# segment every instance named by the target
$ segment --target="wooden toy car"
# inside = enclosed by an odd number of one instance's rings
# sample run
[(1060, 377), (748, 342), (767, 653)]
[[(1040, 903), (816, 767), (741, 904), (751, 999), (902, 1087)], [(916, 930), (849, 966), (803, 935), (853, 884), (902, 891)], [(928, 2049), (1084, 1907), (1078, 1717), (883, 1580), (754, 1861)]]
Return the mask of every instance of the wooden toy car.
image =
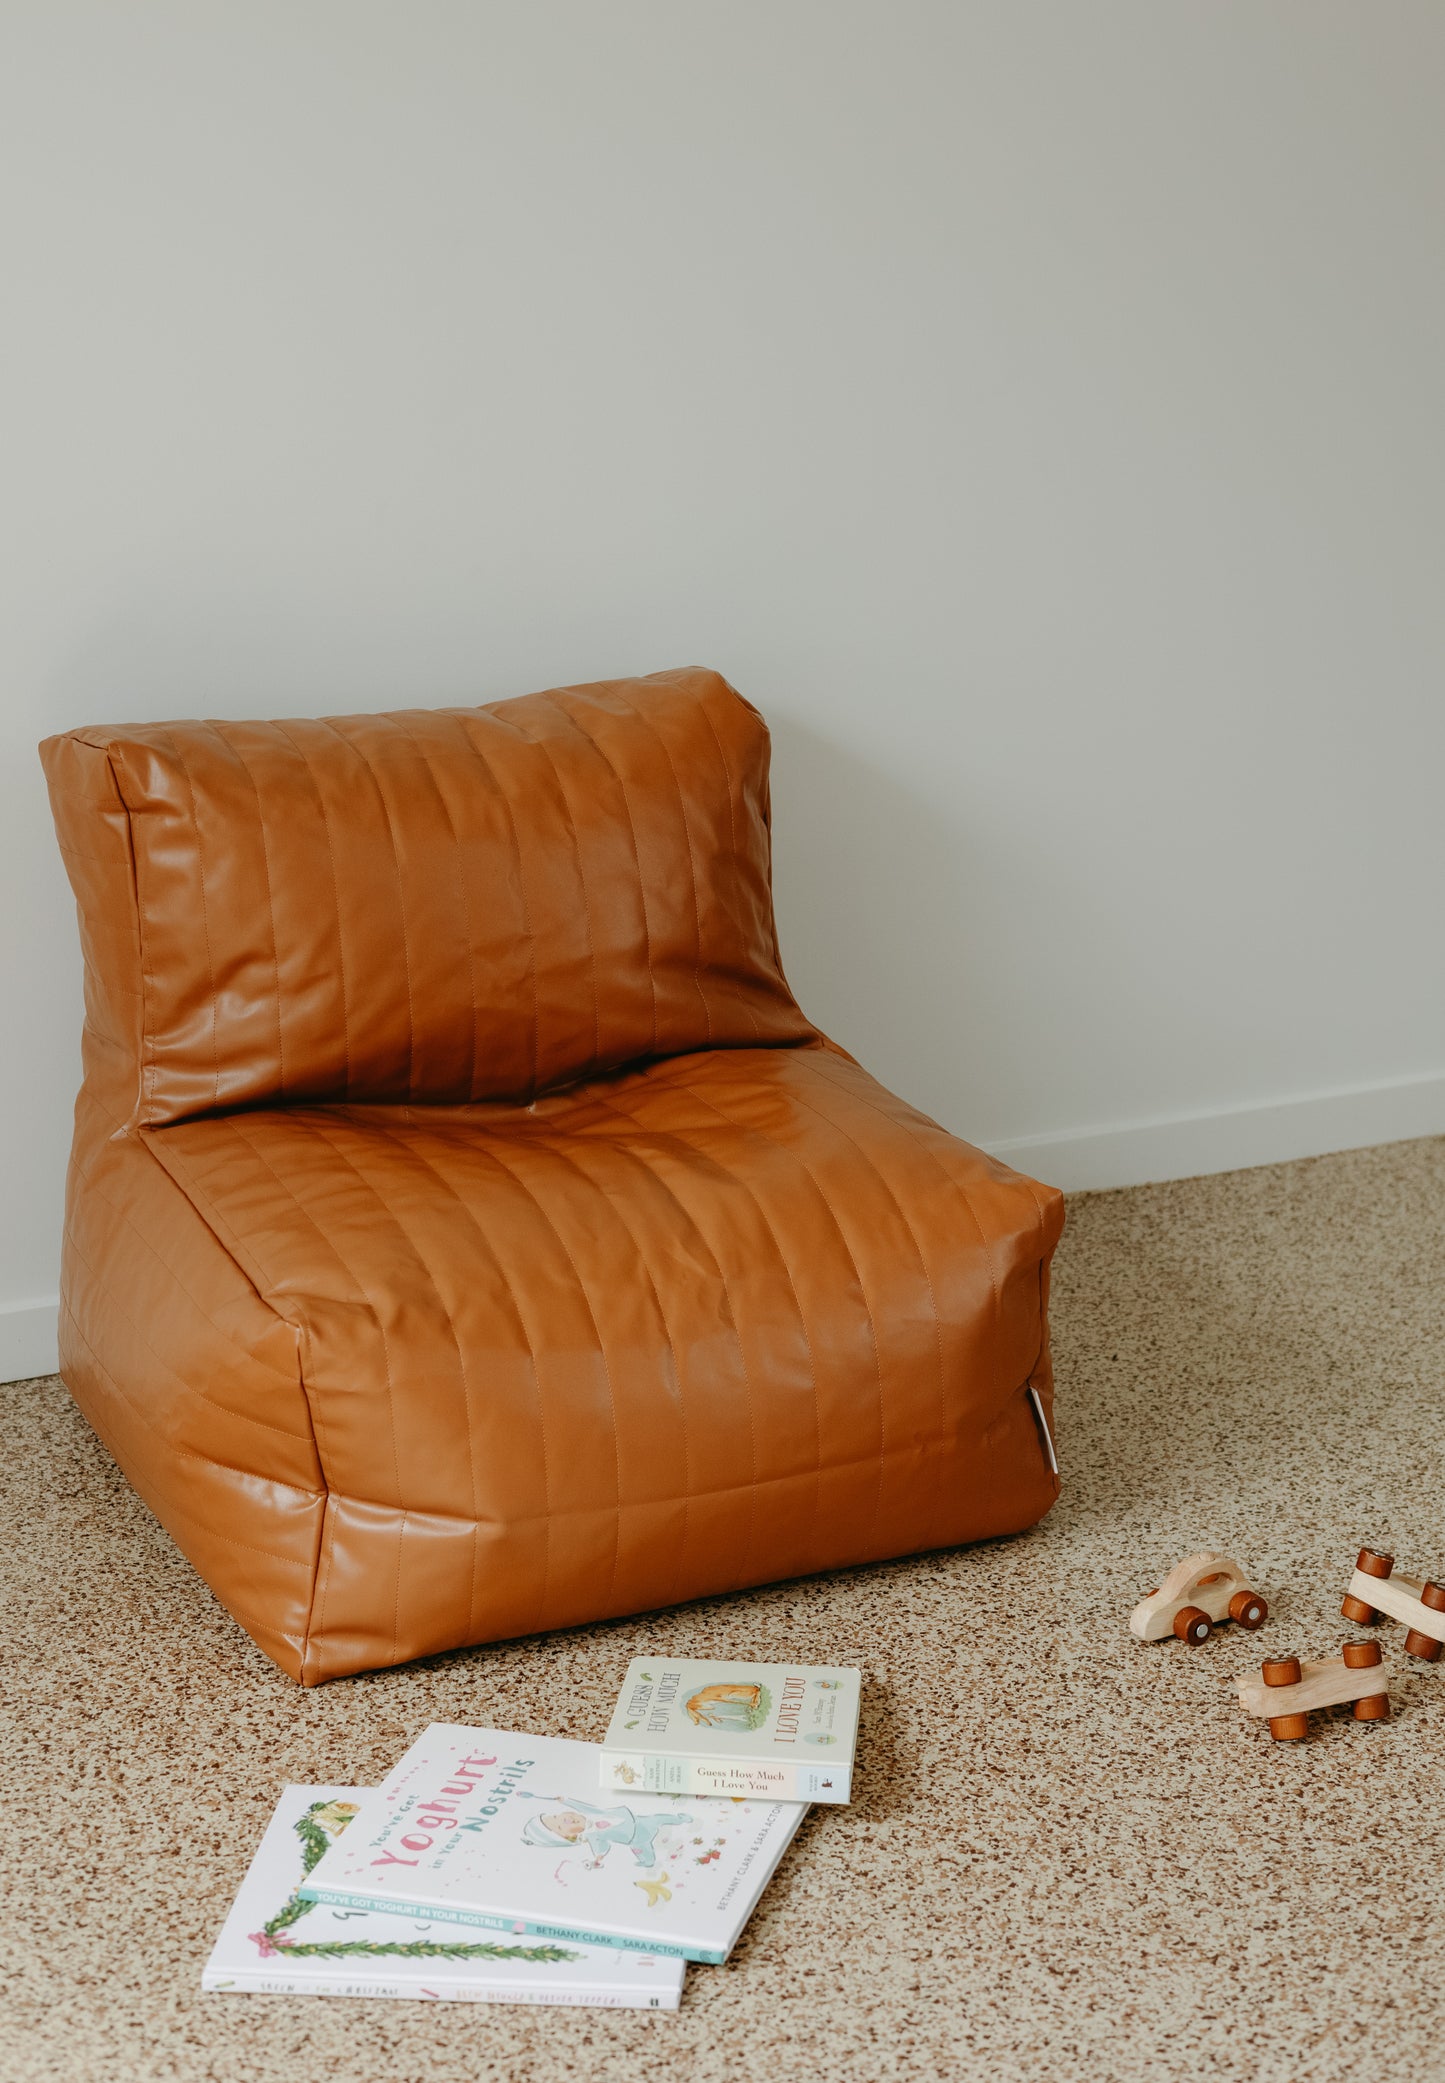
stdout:
[(1445, 1585), (1394, 1573), (1394, 1558), (1365, 1547), (1359, 1551), (1356, 1569), (1341, 1607), (1344, 1617), (1359, 1625), (1375, 1626), (1386, 1614), (1407, 1626), (1404, 1649), (1411, 1655), (1428, 1662), (1440, 1659), (1445, 1641)]
[(1235, 1681), (1240, 1703), (1246, 1712), (1267, 1719), (1271, 1736), (1278, 1741), (1298, 1740), (1307, 1734), (1309, 1712), (1352, 1701), (1356, 1720), (1383, 1720), (1389, 1718), (1388, 1676), (1383, 1667), (1380, 1644), (1376, 1641), (1345, 1644), (1340, 1659), (1304, 1660), (1293, 1657), (1264, 1661), (1259, 1678), (1243, 1677)]
[(1189, 1556), (1168, 1573), (1160, 1585), (1135, 1607), (1129, 1619), (1130, 1630), (1143, 1641), (1158, 1641), (1172, 1634), (1196, 1647), (1208, 1639), (1214, 1625), (1228, 1619), (1249, 1631), (1257, 1629), (1268, 1616), (1268, 1605), (1249, 1585), (1239, 1565), (1226, 1555), (1208, 1552)]

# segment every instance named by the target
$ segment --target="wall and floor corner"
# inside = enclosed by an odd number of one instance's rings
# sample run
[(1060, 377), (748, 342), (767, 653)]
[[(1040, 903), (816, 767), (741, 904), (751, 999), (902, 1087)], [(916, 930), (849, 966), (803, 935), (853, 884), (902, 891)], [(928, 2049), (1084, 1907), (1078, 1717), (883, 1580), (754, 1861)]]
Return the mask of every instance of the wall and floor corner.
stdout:
[(959, 1132), (1068, 1187), (1119, 1184), (1445, 1130), (1445, 967), (1437, 953), (1445, 835), (1434, 798), (1445, 747), (1445, 279), (1435, 260), (1445, 189), (1445, 16), (1427, 0), (1228, 0), (1207, 10), (816, 0), (698, 6), (275, 0), (227, 9), (54, 0), (0, 14), (0, 241), (7, 256), (0, 515), (7, 586), (0, 624), (7, 1112), (0, 1245), (0, 1378), (47, 1370), (80, 1004), (76, 937), (33, 744), (81, 721), (309, 712), (490, 699), (564, 681), (702, 660), (730, 674), (774, 723), (778, 901), (786, 961), (803, 1005), (881, 1077)]

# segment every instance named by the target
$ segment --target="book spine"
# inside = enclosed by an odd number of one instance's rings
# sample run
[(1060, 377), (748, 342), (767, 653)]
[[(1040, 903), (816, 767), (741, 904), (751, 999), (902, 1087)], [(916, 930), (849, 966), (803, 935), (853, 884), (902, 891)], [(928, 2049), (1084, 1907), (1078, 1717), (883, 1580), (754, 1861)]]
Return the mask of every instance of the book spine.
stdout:
[(601, 1782), (605, 1790), (779, 1800), (847, 1805), (851, 1797), (851, 1765), (829, 1766), (731, 1758), (726, 1759), (604, 1749), (600, 1761)]
[(430, 1916), (440, 1921), (596, 1946), (608, 1946), (707, 1964), (724, 1964), (727, 1952), (670, 1942), (655, 1936), (634, 1936), (602, 1929), (533, 1921), (446, 1904), (444, 1908), (432, 1902), (418, 1903), (415, 1899), (360, 1893), (308, 1884), (297, 1890), (302, 1899), (408, 1917)]
[(269, 1993), (449, 2001), (672, 2010), (678, 2007), (680, 1992), (539, 1989), (535, 1984), (479, 1983), (439, 1979), (425, 1983), (370, 1981), (341, 1976), (326, 1977), (257, 1973), (203, 1974), (202, 1989), (204, 1993)]

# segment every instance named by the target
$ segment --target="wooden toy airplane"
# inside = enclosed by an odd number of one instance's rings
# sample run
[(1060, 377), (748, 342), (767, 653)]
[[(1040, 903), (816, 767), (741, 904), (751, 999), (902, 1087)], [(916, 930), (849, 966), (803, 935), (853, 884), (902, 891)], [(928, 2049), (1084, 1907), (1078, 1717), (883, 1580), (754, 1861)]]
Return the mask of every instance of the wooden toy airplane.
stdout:
[(1251, 1589), (1240, 1566), (1226, 1555), (1204, 1551), (1182, 1560), (1133, 1611), (1128, 1622), (1131, 1632), (1144, 1641), (1158, 1641), (1172, 1635), (1195, 1646), (1207, 1640), (1214, 1625), (1229, 1619), (1248, 1631), (1256, 1630), (1269, 1615), (1266, 1601)]
[(1445, 1585), (1395, 1573), (1393, 1557), (1362, 1547), (1341, 1610), (1344, 1616), (1359, 1625), (1374, 1626), (1386, 1615), (1406, 1625), (1408, 1630), (1403, 1645), (1407, 1653), (1427, 1662), (1439, 1660), (1445, 1640)]
[(1356, 1720), (1381, 1720), (1389, 1718), (1388, 1676), (1383, 1667), (1381, 1647), (1377, 1641), (1346, 1644), (1339, 1659), (1303, 1660), (1294, 1657), (1264, 1661), (1259, 1678), (1240, 1677), (1235, 1682), (1240, 1704), (1251, 1715), (1267, 1718), (1271, 1736), (1278, 1741), (1298, 1740), (1307, 1734), (1309, 1712), (1352, 1701)]

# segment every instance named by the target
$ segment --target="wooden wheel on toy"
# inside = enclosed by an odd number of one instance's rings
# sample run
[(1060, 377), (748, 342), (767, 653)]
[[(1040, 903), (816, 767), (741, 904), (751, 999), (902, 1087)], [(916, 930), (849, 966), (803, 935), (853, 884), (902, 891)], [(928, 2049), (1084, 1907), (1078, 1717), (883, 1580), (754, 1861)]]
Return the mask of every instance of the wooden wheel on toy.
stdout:
[[(1377, 1668), (1383, 1661), (1381, 1646), (1378, 1641), (1344, 1644), (1341, 1653), (1342, 1663), (1349, 1669)], [(1388, 1719), (1391, 1711), (1388, 1694), (1373, 1694), (1353, 1701), (1353, 1717), (1364, 1722)]]
[[(1407, 1633), (1403, 1645), (1407, 1653), (1425, 1661), (1437, 1661), (1442, 1654), (1442, 1641), (1420, 1630), (1411, 1628)], [(1424, 1584), (1420, 1593), (1420, 1603), (1431, 1610), (1445, 1613), (1445, 1587), (1431, 1581)]]
[[(1394, 1557), (1364, 1547), (1359, 1551), (1356, 1567), (1361, 1574), (1383, 1580), (1389, 1578), (1394, 1568)], [(1376, 1625), (1382, 1617), (1379, 1610), (1352, 1594), (1346, 1596), (1342, 1603), (1342, 1615), (1356, 1625)]]
[[(1267, 1687), (1289, 1687), (1300, 1683), (1302, 1676), (1301, 1666), (1298, 1658), (1265, 1660), (1261, 1668), (1262, 1680)], [(1306, 1713), (1293, 1713), (1269, 1718), (1268, 1725), (1272, 1739), (1279, 1741), (1293, 1741), (1305, 1737), (1308, 1732), (1308, 1718)]]
[(1353, 1717), (1362, 1721), (1380, 1721), (1390, 1718), (1391, 1709), (1389, 1696), (1385, 1694), (1373, 1694), (1357, 1700), (1353, 1703)]
[(1267, 1618), (1269, 1609), (1266, 1601), (1256, 1593), (1246, 1589), (1238, 1592), (1231, 1598), (1228, 1609), (1229, 1618), (1241, 1628), (1251, 1632), (1257, 1630)]
[(1181, 1608), (1175, 1616), (1172, 1625), (1175, 1636), (1193, 1646), (1199, 1646), (1208, 1639), (1212, 1631), (1212, 1622), (1204, 1610), (1195, 1606), (1186, 1606)]

